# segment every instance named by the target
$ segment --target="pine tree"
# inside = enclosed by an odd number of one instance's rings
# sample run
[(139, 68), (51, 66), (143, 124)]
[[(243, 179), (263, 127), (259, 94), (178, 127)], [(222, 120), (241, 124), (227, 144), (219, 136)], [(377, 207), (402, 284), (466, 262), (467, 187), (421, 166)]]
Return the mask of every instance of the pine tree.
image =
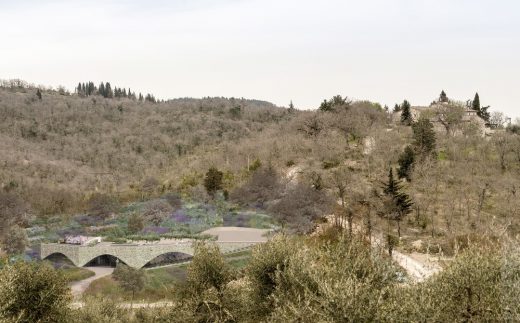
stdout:
[(82, 86), (81, 81), (76, 88), (76, 91), (78, 95), (82, 94)]
[(388, 183), (384, 183), (384, 191), (385, 195), (389, 198), (390, 205), (388, 205), (387, 214), (384, 215), (389, 219), (396, 222), (398, 227), (398, 233), (399, 239), (401, 236), (401, 229), (400, 224), (403, 219), (407, 215), (411, 212), (411, 208), (413, 204), (409, 196), (404, 192), (400, 183), (394, 178), (392, 168), (390, 168), (389, 173), (388, 179)]
[(327, 112), (333, 111), (333, 108), (331, 103), (326, 100), (324, 100), (321, 104), (319, 108), (320, 111)]
[(395, 104), (393, 112), (397, 112), (401, 111), (401, 109), (400, 105), (396, 104)]
[(449, 100), (444, 90), (442, 90), (442, 91), (439, 98), (439, 102), (448, 102)]
[(398, 161), (399, 167), (398, 172), (398, 176), (400, 179), (404, 178), (409, 181), (411, 181), (411, 173), (413, 169), (413, 165), (415, 160), (415, 153), (413, 149), (410, 145), (408, 145), (400, 156)]
[(411, 125), (413, 120), (412, 119), (411, 111), (411, 107), (410, 103), (406, 100), (405, 99), (403, 103), (401, 106), (402, 113), (401, 116), (401, 123), (405, 125)]
[(398, 187), (398, 183), (395, 181), (392, 168), (390, 168), (388, 178), (388, 184), (387, 182), (384, 186), (384, 193), (388, 195), (395, 195), (397, 192)]
[(292, 100), (291, 99), (289, 106), (289, 111), (292, 112), (296, 109), (295, 108)]
[(36, 97), (37, 96), (39, 100), (42, 100), (42, 95), (40, 89), (38, 88), (36, 93)]

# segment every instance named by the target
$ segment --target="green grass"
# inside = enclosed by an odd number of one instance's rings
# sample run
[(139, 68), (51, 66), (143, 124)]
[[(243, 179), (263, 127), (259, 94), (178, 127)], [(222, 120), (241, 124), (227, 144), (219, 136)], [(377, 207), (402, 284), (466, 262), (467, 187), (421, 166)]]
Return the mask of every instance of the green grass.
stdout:
[(69, 268), (62, 268), (57, 270), (62, 273), (67, 281), (70, 282), (80, 281), (81, 280), (86, 279), (95, 275), (95, 273), (87, 269), (79, 267), (73, 267)]

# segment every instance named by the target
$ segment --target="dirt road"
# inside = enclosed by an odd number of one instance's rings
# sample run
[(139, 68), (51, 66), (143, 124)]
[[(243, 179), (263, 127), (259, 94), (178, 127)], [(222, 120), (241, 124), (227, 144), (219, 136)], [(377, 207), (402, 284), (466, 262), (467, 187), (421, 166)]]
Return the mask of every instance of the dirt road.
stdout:
[(86, 267), (87, 270), (94, 271), (95, 275), (86, 279), (80, 281), (74, 282), (69, 285), (73, 294), (74, 298), (80, 297), (83, 293), (94, 280), (110, 275), (115, 269), (111, 267)]

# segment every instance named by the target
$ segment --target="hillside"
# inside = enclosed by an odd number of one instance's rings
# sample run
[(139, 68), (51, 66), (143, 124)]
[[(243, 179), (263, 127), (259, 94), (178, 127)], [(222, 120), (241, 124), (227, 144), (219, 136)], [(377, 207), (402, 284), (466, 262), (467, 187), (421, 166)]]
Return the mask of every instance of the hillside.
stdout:
[[(175, 255), (160, 255), (146, 266), (167, 265), (164, 269), (145, 271), (119, 265), (112, 275), (94, 281), (85, 294), (96, 297), (74, 312), (80, 320), (99, 321), (109, 308), (113, 320), (150, 321), (152, 316), (175, 321), (251, 321), (286, 321), (307, 318), (337, 321), (347, 317), (361, 321), (424, 321), (436, 317), (441, 322), (453, 317), (489, 320), (520, 318), (518, 306), (508, 302), (518, 296), (518, 262), (514, 251), (518, 245), (520, 201), (516, 193), (520, 183), (520, 135), (510, 129), (494, 129), (485, 137), (448, 102), (441, 110), (406, 118), (407, 100), (399, 108), (399, 118), (376, 103), (334, 96), (314, 111), (297, 111), (254, 100), (217, 98), (160, 100), (112, 97), (70, 94), (66, 91), (21, 86), (0, 88), (0, 184), (1, 221), (0, 244), (10, 258), (21, 253), (37, 261), (39, 243), (61, 241), (68, 235), (100, 235), (107, 244), (137, 245), (172, 239), (194, 239), (194, 256), (190, 263), (170, 268), (171, 262), (185, 261)], [(245, 227), (283, 232), (235, 259), (223, 255), (204, 230), (220, 226)], [(60, 271), (55, 271), (38, 262), (7, 264), (0, 275), (41, 275), (63, 290), (56, 292), (57, 302), (68, 302), (67, 288), (60, 273), (89, 276), (89, 272), (70, 267), (66, 258), (49, 258)], [(132, 303), (135, 295), (144, 302), (167, 300), (168, 308), (138, 311), (118, 309), (116, 304), (101, 302), (99, 296)], [(124, 276), (136, 274), (138, 290), (125, 288)], [(510, 304), (506, 312), (496, 304)], [(461, 294), (470, 290), (472, 294), (461, 300)], [(203, 301), (211, 310), (200, 309)], [(108, 256), (109, 264), (117, 260)]]
[[(255, 172), (269, 166), (275, 170), (275, 183), (282, 183), (283, 174), (296, 169), (303, 182), (323, 190), (330, 198), (338, 199), (338, 181), (343, 182), (345, 202), (357, 221), (364, 224), (369, 216), (371, 224), (383, 231), (386, 222), (379, 215), (377, 193), (387, 178), (389, 164), (397, 171), (399, 159), (405, 147), (414, 142), (412, 128), (395, 122), (379, 105), (364, 101), (353, 102), (336, 97), (329, 101), (329, 108), (316, 111), (300, 111), (277, 107), (267, 102), (232, 98), (178, 99), (155, 103), (124, 98), (83, 97), (47, 90), (40, 101), (35, 94), (36, 88), (0, 88), (1, 184), (4, 190), (15, 192), (30, 204), (32, 214), (45, 216), (84, 210), (89, 196), (95, 192), (105, 193), (123, 202), (142, 200), (170, 192), (181, 193), (188, 197), (202, 200), (204, 174), (213, 165), (224, 173), (224, 189), (241, 204), (270, 206), (291, 191), (284, 188), (277, 190), (267, 188), (273, 194), (263, 194), (265, 183), (255, 181)], [(478, 133), (455, 134), (436, 131), (435, 154), (416, 162), (407, 182), (401, 182), (413, 202), (412, 210), (400, 224), (404, 227), (404, 241), (429, 240), (431, 244), (442, 244), (446, 252), (452, 253), (454, 240), (465, 234), (484, 232), (491, 234), (508, 233), (508, 237), (515, 237), (520, 227), (518, 216), (520, 209), (516, 191), (520, 184), (518, 176), (520, 168), (520, 137), (503, 131), (484, 139)], [(362, 201), (373, 200), (373, 210), (362, 211)]]

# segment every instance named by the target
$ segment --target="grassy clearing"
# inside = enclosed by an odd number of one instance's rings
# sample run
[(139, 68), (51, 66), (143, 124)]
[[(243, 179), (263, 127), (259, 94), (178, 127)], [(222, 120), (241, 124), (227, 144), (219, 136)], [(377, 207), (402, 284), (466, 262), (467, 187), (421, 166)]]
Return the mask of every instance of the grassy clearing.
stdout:
[(62, 268), (57, 270), (62, 273), (67, 281), (70, 282), (80, 281), (81, 280), (86, 279), (95, 275), (95, 273), (87, 269), (78, 267), (72, 267), (68, 268)]

